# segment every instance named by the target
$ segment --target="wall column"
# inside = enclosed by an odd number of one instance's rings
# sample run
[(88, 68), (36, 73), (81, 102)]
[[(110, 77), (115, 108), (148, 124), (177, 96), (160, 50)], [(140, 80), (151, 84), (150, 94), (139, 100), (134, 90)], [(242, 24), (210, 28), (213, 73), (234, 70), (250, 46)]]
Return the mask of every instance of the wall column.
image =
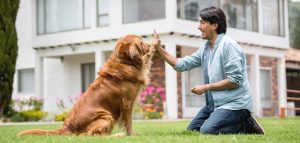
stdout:
[(285, 108), (287, 107), (287, 94), (286, 87), (287, 89), (286, 82), (286, 70), (285, 59), (284, 54), (282, 57), (278, 59), (278, 95), (279, 111), (280, 111), (279, 115), (282, 117), (286, 117), (286, 113), (287, 113)]
[[(177, 91), (177, 74), (175, 70), (166, 62), (165, 63), (165, 67), (166, 87), (166, 102), (167, 114), (166, 112), (167, 117), (171, 119), (175, 119), (178, 118), (178, 114)], [(165, 43), (165, 49), (172, 55), (176, 57), (176, 47), (175, 43), (169, 41), (168, 43)]]
[(103, 66), (104, 60), (104, 56), (102, 51), (96, 51), (95, 54), (95, 75), (96, 73), (95, 78), (99, 77), (98, 76), (98, 73), (99, 69)]
[(37, 55), (36, 56), (35, 74), (35, 90), (36, 96), (38, 96), (44, 98), (45, 98), (44, 95), (44, 58)]
[(257, 54), (255, 54), (252, 58), (251, 66), (252, 74), (252, 86), (254, 87), (250, 87), (254, 90), (252, 92), (253, 106), (253, 111), (255, 116), (262, 116), (261, 104), (260, 95), (260, 77), (260, 56)]

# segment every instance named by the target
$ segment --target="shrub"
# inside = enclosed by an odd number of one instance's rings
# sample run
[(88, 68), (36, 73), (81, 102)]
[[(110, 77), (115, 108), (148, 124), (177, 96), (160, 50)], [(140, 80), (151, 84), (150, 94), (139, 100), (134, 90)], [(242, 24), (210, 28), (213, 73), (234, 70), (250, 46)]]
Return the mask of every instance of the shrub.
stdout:
[(10, 115), (7, 117), (11, 117), (11, 121), (15, 122), (32, 121), (37, 121), (45, 117), (48, 114), (45, 112), (41, 111), (41, 109), (43, 105), (43, 99), (39, 97), (30, 97), (29, 99), (21, 98), (15, 99), (17, 100), (12, 100), (9, 113), (8, 115)]
[(152, 86), (148, 86), (142, 93), (140, 99), (141, 104), (143, 105), (144, 117), (146, 119), (156, 119), (161, 118), (164, 113), (163, 112), (163, 104), (165, 100), (165, 93), (163, 89), (161, 88), (156, 88)]
[(64, 121), (66, 117), (68, 112), (64, 111), (66, 112), (63, 112), (55, 116), (55, 121)]
[(38, 121), (47, 115), (47, 113), (45, 112), (40, 111), (42, 110), (25, 110), (27, 111), (22, 111), (18, 112), (12, 116), (11, 120), (15, 122), (31, 121)]

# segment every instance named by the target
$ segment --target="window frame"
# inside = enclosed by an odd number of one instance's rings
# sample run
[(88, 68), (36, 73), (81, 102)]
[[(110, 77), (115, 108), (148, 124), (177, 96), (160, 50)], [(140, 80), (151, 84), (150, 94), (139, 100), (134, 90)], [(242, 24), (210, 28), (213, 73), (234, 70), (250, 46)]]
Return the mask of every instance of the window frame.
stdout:
[[(65, 30), (59, 30), (55, 32), (47, 32), (47, 16), (46, 11), (47, 7), (46, 6), (46, 1), (48, 0), (36, 0), (36, 6), (35, 4), (36, 8), (36, 34), (39, 35), (43, 35), (59, 33), (64, 32), (80, 30), (87, 29), (91, 28), (91, 22), (89, 26), (85, 26), (85, 20), (84, 15), (85, 17), (85, 12), (89, 12), (87, 11), (85, 11), (85, 4), (84, 4), (86, 0), (80, 0), (82, 5), (81, 4), (82, 8), (82, 16), (81, 23), (82, 21), (81, 28), (77, 28)], [(40, 24), (39, 23), (39, 9), (40, 11), (39, 2), (42, 1), (43, 1), (43, 5), (44, 9), (42, 10), (43, 12), (43, 18), (42, 16), (43, 20), (42, 19), (43, 23), (43, 28), (42, 26), (43, 32), (40, 32), (39, 29)]]
[[(271, 74), (269, 75), (270, 81), (270, 98), (271, 106), (269, 107), (263, 107), (263, 105), (261, 105), (261, 108), (264, 109), (268, 109), (273, 108), (273, 102), (274, 104), (273, 98), (273, 94), (272, 83), (273, 85), (272, 76), (272, 68), (270, 67), (259, 67), (260, 72), (260, 76), (261, 74), (262, 69), (263, 71), (267, 71)], [(260, 93), (260, 100), (263, 101), (261, 100), (266, 98), (262, 98), (262, 96)]]
[[(33, 68), (25, 68), (23, 69), (18, 69), (17, 72), (17, 76), (18, 78), (17, 83), (18, 81), (17, 88), (17, 92), (20, 93), (24, 93), (28, 94), (35, 93), (36, 88), (35, 85), (35, 69)], [(22, 71), (23, 73), (26, 72), (32, 72), (33, 76), (33, 81), (32, 79), (33, 85), (32, 89), (29, 90), (31, 91), (23, 91), (24, 89), (22, 87), (22, 79), (21, 75), (22, 77)]]
[[(97, 27), (106, 27), (110, 25), (109, 20), (109, 0), (108, 1), (108, 6), (107, 4), (108, 8), (108, 12), (104, 14), (100, 14), (98, 13), (99, 11), (99, 7), (98, 7), (100, 2), (99, 1), (101, 0), (96, 0), (96, 13)], [(108, 23), (105, 25), (101, 25), (100, 22), (101, 24), (100, 20), (100, 17), (104, 17), (102, 16), (107, 16), (108, 18)]]

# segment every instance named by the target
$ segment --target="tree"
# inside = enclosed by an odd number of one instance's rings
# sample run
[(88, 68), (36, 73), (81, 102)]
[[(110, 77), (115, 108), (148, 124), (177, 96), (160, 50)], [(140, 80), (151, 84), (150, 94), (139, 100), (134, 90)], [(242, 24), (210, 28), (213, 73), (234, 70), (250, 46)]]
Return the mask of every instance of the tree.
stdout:
[(18, 49), (17, 42), (17, 36), (15, 24), (16, 20), (16, 18), (19, 6), (19, 0), (1, 0), (0, 5), (0, 116), (5, 115), (8, 113), (10, 103), (13, 89), (13, 81), (15, 70)]
[[(292, 40), (291, 38), (292, 42), (292, 47), (295, 48), (300, 49), (300, 26), (299, 28), (300, 22), (300, 14), (299, 14), (296, 19), (295, 24), (296, 25), (298, 25), (294, 27), (296, 28), (290, 29), (294, 31), (291, 32), (292, 38), (291, 36)], [(300, 13), (300, 10), (299, 11)]]
[(300, 49), (300, 26), (299, 28), (300, 22), (300, 2), (289, 2), (289, 24), (290, 40), (290, 44), (292, 48), (295, 48)]

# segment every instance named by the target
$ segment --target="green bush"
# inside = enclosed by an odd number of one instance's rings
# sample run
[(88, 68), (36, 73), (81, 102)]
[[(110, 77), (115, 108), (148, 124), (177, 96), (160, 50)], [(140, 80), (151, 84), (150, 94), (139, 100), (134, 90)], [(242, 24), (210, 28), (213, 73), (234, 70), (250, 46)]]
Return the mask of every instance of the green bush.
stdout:
[(15, 113), (12, 117), (11, 120), (15, 122), (31, 121), (37, 121), (41, 119), (47, 115), (47, 113), (45, 112), (43, 112), (39, 110), (26, 110), (28, 111), (23, 111)]
[(144, 118), (147, 119), (158, 119), (162, 118), (162, 112), (144, 112)]
[(19, 113), (15, 113), (11, 118), (11, 121), (16, 122), (24, 122), (25, 121), (25, 117)]
[(69, 112), (62, 112), (62, 113), (55, 116), (55, 121), (64, 121), (66, 116), (67, 116), (67, 113)]

